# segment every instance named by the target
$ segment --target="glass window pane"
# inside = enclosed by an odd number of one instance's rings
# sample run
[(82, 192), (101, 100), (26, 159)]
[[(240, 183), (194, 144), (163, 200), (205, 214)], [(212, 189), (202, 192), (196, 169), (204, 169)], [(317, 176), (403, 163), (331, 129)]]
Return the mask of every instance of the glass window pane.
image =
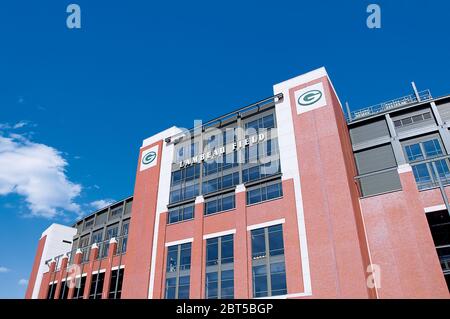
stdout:
[(423, 145), (425, 152), (427, 158), (442, 155), (442, 150), (440, 146), (439, 142), (437, 139), (433, 139), (433, 140), (423, 142)]
[(256, 189), (255, 189), (248, 191), (248, 204), (251, 204), (256, 203), (261, 201), (261, 190), (262, 189), (258, 188)]
[(252, 257), (253, 259), (257, 259), (265, 257), (266, 255), (265, 237), (263, 233), (252, 231), (252, 236), (251, 234), (252, 240)]
[(231, 240), (222, 238), (221, 243), (221, 260), (222, 264), (230, 263), (233, 262), (233, 241), (231, 237)]
[(279, 227), (271, 229), (269, 227), (269, 243), (270, 255), (273, 256), (284, 254), (283, 235), (281, 225), (276, 225), (281, 227)]
[(229, 210), (234, 208), (235, 206), (234, 199), (234, 195), (229, 196), (223, 197), (222, 202), (222, 210)]
[(278, 183), (270, 185), (268, 185), (266, 189), (267, 189), (267, 199), (272, 199), (277, 198), (281, 196), (280, 191), (280, 186), (282, 186)]
[(286, 286), (286, 281), (285, 266), (284, 262), (280, 262), (282, 263), (274, 263), (270, 265), (271, 271), (271, 283), (272, 295), (279, 295), (286, 294), (287, 291)]
[(206, 250), (207, 258), (207, 265), (216, 265), (218, 262), (218, 238), (207, 239), (207, 252)]
[(180, 270), (185, 270), (190, 269), (191, 257), (191, 244), (189, 243), (187, 244), (183, 244), (181, 245), (180, 258)]
[(261, 297), (268, 296), (268, 287), (267, 282), (266, 267), (267, 266), (264, 265), (260, 266), (254, 266), (253, 269), (253, 283), (254, 297)]
[(415, 144), (407, 146), (405, 148), (407, 152), (408, 160), (411, 161), (420, 160), (424, 159), (424, 157), (422, 153), (422, 151), (419, 144)]

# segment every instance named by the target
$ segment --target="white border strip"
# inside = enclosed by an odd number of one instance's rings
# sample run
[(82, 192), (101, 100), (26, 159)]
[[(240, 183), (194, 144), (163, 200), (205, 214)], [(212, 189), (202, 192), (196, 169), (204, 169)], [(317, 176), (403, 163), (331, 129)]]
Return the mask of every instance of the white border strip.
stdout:
[[(87, 273), (83, 273), (82, 275), (76, 275), (75, 278), (86, 277), (87, 275)], [(69, 278), (71, 278), (70, 276)]]
[(283, 218), (281, 219), (273, 220), (268, 222), (257, 224), (247, 226), (247, 231), (250, 231), (256, 229), (268, 227), (275, 225), (281, 224), (285, 223), (285, 218)]
[(256, 299), (283, 299), (292, 298), (305, 297), (312, 296), (312, 293), (292, 293), (290, 294), (281, 295), (268, 297), (253, 298)]
[(99, 273), (103, 273), (106, 272), (106, 269), (102, 269), (99, 271), (94, 271), (90, 274), (94, 275)]
[(425, 213), (433, 212), (442, 210), (446, 210), (446, 208), (445, 204), (440, 204), (442, 205), (438, 205), (427, 207), (424, 208)]
[(165, 247), (169, 247), (171, 246), (178, 245), (186, 243), (193, 242), (193, 238), (188, 238), (180, 240), (176, 241), (168, 242), (165, 243)]
[(208, 239), (213, 238), (224, 236), (237, 233), (236, 232), (236, 229), (230, 229), (232, 230), (228, 230), (214, 233), (206, 234), (203, 237), (204, 240)]
[[(117, 266), (115, 266), (111, 268), (111, 271), (117, 270), (119, 267)], [(125, 267), (126, 266), (122, 265), (121, 264), (120, 269), (124, 269)]]

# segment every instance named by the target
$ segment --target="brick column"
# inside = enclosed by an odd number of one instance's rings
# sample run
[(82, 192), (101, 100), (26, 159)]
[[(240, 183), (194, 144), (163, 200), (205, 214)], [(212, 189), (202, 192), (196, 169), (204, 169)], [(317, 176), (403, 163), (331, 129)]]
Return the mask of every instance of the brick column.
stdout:
[[(70, 275), (71, 279), (70, 278), (71, 284), (70, 286), (69, 284), (68, 299), (72, 299), (74, 295), (77, 271), (71, 271)], [(78, 269), (82, 268), (80, 267), (82, 259), (82, 253), (81, 249), (77, 249), (74, 257), (73, 266), (71, 267), (78, 267)], [(81, 281), (81, 276), (82, 274), (80, 272), (80, 279)]]
[(68, 258), (67, 254), (63, 254), (65, 255), (62, 257), (61, 265), (59, 273), (57, 277), (58, 282), (55, 293), (55, 299), (59, 299), (60, 297), (60, 293), (62, 292), (62, 288), (63, 284), (66, 284), (66, 282), (63, 283), (62, 280), (64, 278), (64, 274), (65, 274), (68, 262)]
[(55, 272), (56, 266), (56, 261), (53, 259), (52, 259), (49, 264), (49, 270), (48, 275), (49, 273), (48, 279), (49, 279), (47, 283), (43, 282), (44, 285), (45, 283), (45, 287), (44, 294), (43, 298), (47, 298), (47, 297), (49, 290), (49, 286), (52, 281), (53, 281), (53, 276), (51, 275)]
[(246, 205), (246, 190), (245, 185), (241, 184), (236, 187), (236, 232), (234, 240), (234, 286), (235, 298), (246, 299), (250, 297), (251, 295), (249, 290), (251, 286), (248, 269), (249, 258), (248, 253), (248, 243), (247, 239), (248, 235), (247, 228)]
[(90, 288), (92, 280), (92, 273), (94, 266), (95, 261), (98, 257), (99, 249), (98, 245), (95, 242), (91, 247), (89, 260), (90, 270), (87, 274), (85, 289), (83, 297), (84, 299), (88, 299), (89, 297)]
[(190, 282), (190, 299), (197, 299), (202, 298), (201, 293), (202, 281), (203, 259), (203, 220), (204, 204), (204, 200), (203, 196), (198, 196), (195, 201), (194, 224), (194, 234), (191, 251), (191, 259)]
[(102, 299), (108, 299), (111, 281), (112, 270), (113, 264), (113, 260), (117, 247), (117, 241), (115, 238), (111, 238), (109, 242), (108, 254), (106, 271), (105, 272), (104, 282), (103, 286)]

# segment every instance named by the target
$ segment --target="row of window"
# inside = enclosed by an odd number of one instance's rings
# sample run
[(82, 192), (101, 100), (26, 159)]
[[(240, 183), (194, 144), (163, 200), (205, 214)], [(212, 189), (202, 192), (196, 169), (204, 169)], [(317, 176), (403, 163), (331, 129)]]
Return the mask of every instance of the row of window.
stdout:
[(420, 114), (394, 121), (394, 125), (396, 128), (410, 125), (418, 123), (426, 120), (431, 119), (431, 113), (429, 112), (424, 113)]
[(424, 189), (435, 186), (439, 180), (444, 184), (450, 184), (450, 172), (448, 159), (443, 159), (425, 163), (413, 164), (416, 162), (426, 160), (445, 155), (438, 137), (430, 139), (404, 145), (404, 149), (408, 162), (411, 164), (414, 176), (419, 189)]
[[(257, 203), (278, 198), (283, 195), (281, 180), (278, 180), (267, 182), (252, 186), (247, 189), (247, 205), (257, 204)], [(222, 194), (207, 198), (205, 201), (204, 210), (204, 215), (208, 215), (233, 209), (236, 207), (235, 198), (235, 193), (230, 193)], [(194, 204), (191, 203), (171, 208), (168, 213), (167, 222), (169, 224), (189, 220), (194, 218)]]
[[(227, 128), (223, 128), (221, 133), (214, 132), (211, 134), (206, 134), (203, 143), (205, 149), (212, 149), (216, 147), (224, 146), (231, 143), (236, 142), (236, 127), (231, 127)], [(274, 114), (269, 114), (245, 123), (244, 128), (246, 137), (259, 133), (263, 129), (269, 130), (270, 129), (275, 128), (275, 121)], [(186, 142), (177, 147), (175, 154), (175, 162), (177, 163), (194, 156), (199, 153), (199, 142), (186, 143)]]
[[(283, 233), (282, 225), (276, 225), (251, 231), (252, 265), (253, 297), (263, 297), (287, 294)], [(205, 299), (229, 299), (234, 298), (234, 242), (233, 235), (227, 235), (206, 240), (205, 291)], [(188, 299), (190, 287), (191, 249), (191, 242), (168, 247), (167, 252), (165, 299)]]
[[(169, 202), (174, 203), (190, 199), (195, 197), (200, 194), (198, 175), (190, 175), (189, 179), (183, 177), (189, 171), (193, 173), (197, 172), (199, 165), (195, 165), (179, 171), (174, 172), (172, 176), (172, 182)], [(242, 169), (242, 183), (247, 183), (281, 173), (281, 169), (279, 160), (274, 160), (265, 163)], [(207, 194), (232, 187), (240, 183), (240, 172), (238, 171), (227, 174), (206, 180), (202, 181), (202, 194)], [(174, 183), (175, 176), (179, 175), (182, 177), (175, 182)]]
[[(120, 299), (122, 290), (122, 286), (124, 273), (124, 269), (122, 268), (119, 270), (114, 270), (111, 272), (110, 287), (108, 293), (108, 299)], [(93, 274), (89, 291), (89, 299), (101, 299), (102, 297), (104, 284), (105, 274), (104, 272), (101, 273)], [(83, 299), (84, 292), (86, 283), (86, 276), (82, 276), (81, 278), (77, 278), (75, 284), (74, 293), (72, 299)], [(67, 281), (62, 281), (62, 285), (60, 290), (59, 299), (67, 299), (68, 297), (69, 287)], [(49, 287), (47, 295), (47, 299), (54, 299), (57, 285), (57, 283), (51, 283)]]

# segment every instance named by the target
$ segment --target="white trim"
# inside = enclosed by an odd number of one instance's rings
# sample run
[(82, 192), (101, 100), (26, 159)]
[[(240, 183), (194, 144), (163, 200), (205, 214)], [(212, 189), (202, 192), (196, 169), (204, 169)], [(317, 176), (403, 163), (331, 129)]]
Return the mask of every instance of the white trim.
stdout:
[(94, 271), (90, 274), (94, 275), (99, 273), (103, 273), (106, 272), (106, 269), (102, 269), (99, 271)]
[[(75, 278), (86, 277), (87, 275), (87, 273), (84, 273), (80, 275), (76, 275)], [(70, 276), (69, 278), (71, 278)]]
[(203, 196), (201, 195), (200, 195), (196, 197), (195, 200), (195, 204), (200, 204), (205, 202), (203, 201), (205, 201)]
[(239, 184), (236, 186), (235, 193), (245, 192), (246, 190), (246, 188), (244, 184)]
[(442, 205), (438, 205), (427, 207), (424, 208), (425, 213), (433, 212), (442, 210), (446, 210), (446, 208), (445, 204), (440, 204)]
[(399, 174), (403, 173), (410, 172), (412, 171), (412, 167), (408, 164), (403, 164), (398, 166), (397, 170)]
[[(119, 269), (119, 267), (117, 266), (115, 266), (111, 268), (111, 271)], [(121, 264), (120, 269), (124, 269), (125, 267), (126, 266), (122, 265)]]
[(282, 295), (266, 297), (262, 297), (254, 298), (252, 299), (283, 299), (301, 297), (305, 297), (312, 296), (312, 293), (309, 293), (303, 292), (301, 293), (294, 293)]
[[(153, 242), (152, 247), (149, 285), (147, 298), (152, 300), (153, 296), (156, 262), (158, 242), (160, 215), (167, 210), (167, 205), (169, 201), (172, 163), (175, 150), (175, 147), (172, 143), (170, 144), (163, 142), (161, 150), (161, 155), (158, 190), (157, 195), (157, 204), (155, 222), (153, 226)], [(160, 136), (163, 140), (168, 137), (179, 133), (183, 131), (177, 127), (173, 127), (168, 130), (166, 130), (167, 136)], [(147, 143), (152, 141), (147, 139)], [(142, 144), (145, 145), (146, 141)]]
[(280, 219), (274, 220), (268, 222), (256, 224), (251, 225), (247, 226), (247, 231), (250, 231), (256, 229), (268, 227), (275, 225), (281, 224), (285, 223), (285, 218)]
[(236, 229), (232, 229), (228, 230), (214, 233), (211, 233), (203, 235), (203, 238), (204, 240), (214, 238), (228, 235), (237, 233), (236, 232)]
[(193, 242), (193, 238), (188, 238), (180, 240), (176, 241), (168, 242), (165, 243), (165, 247), (169, 247), (171, 246), (178, 245), (186, 243)]
[(330, 84), (331, 82), (326, 71), (323, 67), (290, 80), (274, 85), (274, 96), (282, 92), (284, 99), (275, 105), (277, 125), (280, 159), (282, 170), (282, 181), (292, 179), (294, 184), (295, 203), (296, 207), (298, 234), (300, 249), (300, 259), (304, 289), (305, 293), (312, 294), (312, 289), (309, 256), (302, 195), (302, 187), (299, 168), (299, 155), (297, 152), (296, 142), (290, 95), (290, 89), (322, 77), (326, 76)]

